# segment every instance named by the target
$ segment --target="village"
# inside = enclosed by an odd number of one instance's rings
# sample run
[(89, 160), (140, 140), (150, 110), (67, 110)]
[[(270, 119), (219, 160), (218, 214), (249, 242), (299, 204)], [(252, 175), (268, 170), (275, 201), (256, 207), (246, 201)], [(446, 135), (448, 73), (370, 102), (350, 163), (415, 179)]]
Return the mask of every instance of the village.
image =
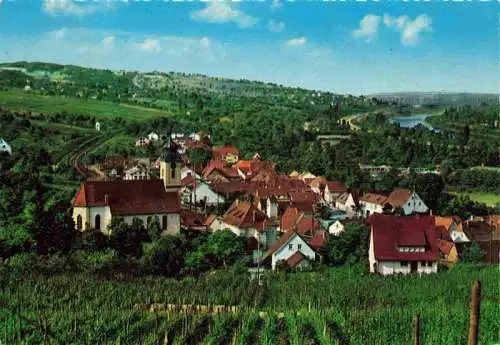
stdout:
[[(235, 146), (216, 147), (211, 144), (210, 135), (203, 132), (187, 134), (152, 132), (136, 140), (136, 147), (154, 145), (162, 153), (157, 159), (108, 156), (102, 163), (91, 166), (94, 175), (81, 185), (73, 200), (73, 219), (77, 230), (84, 232), (92, 228), (108, 235), (112, 219), (119, 218), (130, 224), (138, 218), (147, 226), (153, 219), (160, 223), (163, 235), (176, 235), (182, 232), (207, 233), (229, 231), (246, 239), (247, 251), (252, 253), (253, 269), (269, 268), (273, 270), (281, 268), (308, 270), (317, 262), (322, 262), (326, 245), (330, 236), (339, 236), (349, 224), (365, 225), (370, 229), (368, 254), (369, 272), (383, 275), (438, 272), (441, 267), (450, 267), (459, 261), (464, 248), (473, 241), (477, 243), (484, 253), (483, 260), (488, 263), (498, 262), (500, 245), (500, 215), (481, 217), (473, 216), (466, 220), (456, 216), (438, 217), (414, 190), (396, 188), (386, 195), (347, 187), (342, 181), (328, 180), (310, 173), (293, 171), (288, 174), (277, 173), (275, 164), (256, 153), (244, 160)], [(209, 158), (205, 163), (194, 162), (189, 158), (187, 152), (194, 149), (204, 151)], [(373, 175), (386, 167), (362, 166)], [(416, 173), (439, 173), (439, 171), (420, 171)]]

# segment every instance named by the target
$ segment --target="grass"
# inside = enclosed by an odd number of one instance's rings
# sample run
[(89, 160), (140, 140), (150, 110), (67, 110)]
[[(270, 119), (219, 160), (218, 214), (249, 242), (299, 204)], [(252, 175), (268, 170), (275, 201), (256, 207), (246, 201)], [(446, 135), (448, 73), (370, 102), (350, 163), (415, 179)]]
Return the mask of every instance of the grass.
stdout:
[(0, 105), (8, 108), (12, 110), (27, 110), (40, 113), (55, 113), (65, 111), (71, 113), (93, 116), (104, 119), (107, 118), (120, 116), (136, 120), (146, 120), (163, 116), (172, 116), (172, 113), (164, 110), (150, 109), (137, 106), (133, 106), (103, 101), (93, 100), (85, 100), (76, 98), (61, 96), (46, 96), (34, 93), (30, 93), (19, 89), (12, 89), (0, 92)]
[(489, 192), (458, 192), (453, 194), (460, 194), (469, 196), (470, 199), (477, 202), (483, 203), (489, 206), (494, 207), (498, 204), (500, 204), (500, 195), (499, 193)]

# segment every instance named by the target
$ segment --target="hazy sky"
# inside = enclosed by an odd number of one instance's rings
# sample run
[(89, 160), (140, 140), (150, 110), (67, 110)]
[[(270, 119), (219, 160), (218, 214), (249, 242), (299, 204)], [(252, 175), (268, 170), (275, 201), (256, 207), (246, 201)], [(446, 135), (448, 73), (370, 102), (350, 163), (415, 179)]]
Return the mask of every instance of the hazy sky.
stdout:
[(84, 1), (54, 0), (48, 1), (0, 0), (0, 61), (35, 60), (113, 69), (121, 69), (196, 72), (210, 75), (267, 81), (340, 93), (363, 94), (394, 91), (441, 91), (498, 92), (499, 69), (498, 10), (496, 2), (402, 2), (380, 2), (246, 1), (237, 2), (159, 1)]

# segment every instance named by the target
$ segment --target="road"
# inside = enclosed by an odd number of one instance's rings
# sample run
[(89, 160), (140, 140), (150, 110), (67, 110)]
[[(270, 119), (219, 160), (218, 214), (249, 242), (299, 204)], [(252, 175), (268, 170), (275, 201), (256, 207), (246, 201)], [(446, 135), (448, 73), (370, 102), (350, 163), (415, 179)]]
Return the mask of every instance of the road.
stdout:
[(86, 179), (102, 179), (102, 176), (93, 171), (89, 169), (82, 163), (82, 159), (91, 151), (95, 149), (111, 138), (111, 136), (104, 136), (100, 137), (96, 137), (88, 141), (78, 149), (73, 152), (69, 157), (70, 165), (74, 167), (76, 171)]

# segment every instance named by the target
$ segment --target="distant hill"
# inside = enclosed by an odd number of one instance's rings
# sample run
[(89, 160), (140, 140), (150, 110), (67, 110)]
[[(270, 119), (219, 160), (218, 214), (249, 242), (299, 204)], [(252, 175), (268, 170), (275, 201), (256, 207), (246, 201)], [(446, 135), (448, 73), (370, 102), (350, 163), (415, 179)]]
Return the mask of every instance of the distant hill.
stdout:
[(399, 93), (381, 93), (368, 95), (371, 97), (390, 102), (394, 102), (399, 104), (418, 105), (426, 106), (433, 105), (439, 106), (458, 105), (468, 104), (472, 105), (487, 104), (498, 104), (499, 100), (499, 96), (496, 94), (472, 93), (424, 92), (403, 92)]

